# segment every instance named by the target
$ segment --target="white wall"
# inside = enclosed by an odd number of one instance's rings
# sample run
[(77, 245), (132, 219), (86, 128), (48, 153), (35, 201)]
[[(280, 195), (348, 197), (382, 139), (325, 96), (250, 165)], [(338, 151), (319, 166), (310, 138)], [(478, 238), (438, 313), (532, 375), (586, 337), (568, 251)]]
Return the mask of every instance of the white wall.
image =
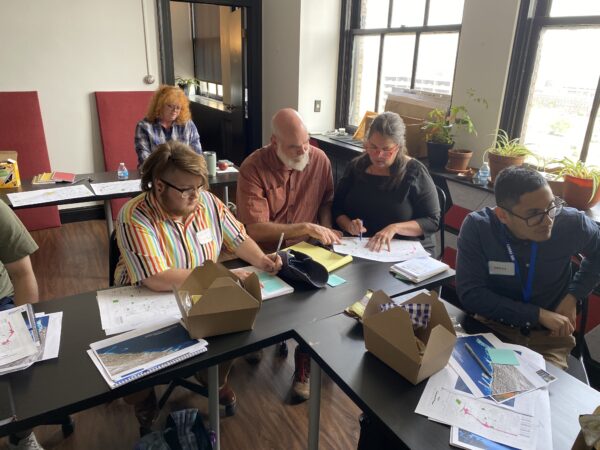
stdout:
[[(325, 131), (334, 129), (335, 125), (336, 92), (337, 86), (340, 13), (341, 4), (340, 0), (302, 0), (301, 5), (299, 72), (299, 88), (298, 109), (310, 131)], [(314, 112), (314, 100), (321, 100), (321, 113)]]
[[(0, 91), (38, 90), (50, 162), (53, 169), (83, 173), (103, 170), (104, 166), (94, 98), (94, 91), (119, 90), (154, 90), (158, 84), (146, 85), (143, 81), (146, 69), (141, 0), (105, 0), (101, 1), (79, 0), (42, 1), (38, 0), (3, 0), (0, 18)], [(159, 77), (158, 72), (156, 9), (154, 0), (144, 0), (150, 47), (150, 70), (157, 81)]]
[(188, 3), (170, 2), (171, 23), (174, 61), (174, 72), (176, 77), (187, 78), (194, 78), (193, 55), (193, 49), (191, 31), (190, 5)]
[(271, 118), (278, 109), (286, 107), (298, 108), (299, 76), (300, 22), (300, 0), (263, 0), (262, 23), (263, 30), (262, 41), (262, 129), (263, 143), (267, 143), (271, 135), (270, 128)]
[[(477, 136), (457, 133), (455, 148), (465, 148), (475, 151), (470, 165), (480, 167), (484, 151), (493, 144), (496, 129), (499, 125), (514, 38), (520, 0), (465, 0), (463, 20), (458, 52), (452, 103), (466, 106), (478, 132)], [(476, 96), (487, 100), (488, 108), (472, 101), (467, 94), (470, 89), (474, 90)]]

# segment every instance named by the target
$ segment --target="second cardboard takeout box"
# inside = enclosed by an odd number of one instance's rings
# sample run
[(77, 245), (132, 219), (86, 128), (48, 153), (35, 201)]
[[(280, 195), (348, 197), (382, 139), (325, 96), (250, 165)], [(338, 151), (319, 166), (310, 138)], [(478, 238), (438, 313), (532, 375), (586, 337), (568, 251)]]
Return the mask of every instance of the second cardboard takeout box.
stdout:
[[(262, 303), (260, 283), (257, 275), (253, 273), (242, 282), (237, 276), (220, 264), (208, 260), (203, 266), (195, 268), (179, 289), (175, 291), (175, 296), (185, 324), (188, 331), (193, 338), (202, 338), (229, 333), (249, 330), (253, 329), (255, 320)], [(191, 296), (201, 296), (197, 302), (192, 303)]]
[[(431, 316), (428, 326), (419, 328), (415, 332), (408, 312), (401, 308), (394, 308), (381, 312), (381, 305), (393, 302), (383, 291), (376, 291), (372, 296), (365, 309), (363, 321), (365, 345), (368, 350), (385, 363), (412, 383), (417, 384), (443, 368), (448, 362), (453, 350), (457, 338), (450, 318), (443, 304), (439, 301), (435, 292), (427, 294), (423, 293), (406, 301), (405, 303), (427, 303), (431, 305)], [(424, 351), (420, 353), (416, 337), (425, 345)]]

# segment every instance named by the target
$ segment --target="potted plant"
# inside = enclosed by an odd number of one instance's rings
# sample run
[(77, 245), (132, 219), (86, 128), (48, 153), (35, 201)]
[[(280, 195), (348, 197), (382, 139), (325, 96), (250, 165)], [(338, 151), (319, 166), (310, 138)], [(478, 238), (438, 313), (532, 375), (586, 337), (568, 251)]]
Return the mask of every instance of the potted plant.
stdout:
[(200, 85), (200, 81), (195, 78), (188, 78), (176, 77), (175, 82), (180, 88), (184, 90), (186, 96), (190, 97), (195, 95), (196, 91), (195, 87)]
[(600, 191), (598, 187), (600, 183), (600, 168), (593, 166), (587, 166), (580, 160), (574, 161), (566, 157), (561, 160), (562, 168), (558, 175), (564, 177), (563, 197), (568, 204), (580, 210), (585, 210), (590, 208), (600, 202)]
[(556, 197), (563, 197), (563, 188), (564, 182), (563, 178), (559, 173), (562, 168), (561, 161), (553, 158), (547, 159), (541, 154), (538, 159), (542, 164), (537, 168), (547, 181), (549, 186)]
[(495, 145), (485, 150), (488, 158), (490, 169), (491, 182), (494, 183), (496, 177), (499, 172), (506, 167), (523, 165), (524, 161), (527, 156), (533, 156), (537, 158), (537, 156), (525, 146), (521, 144), (519, 138), (510, 139), (506, 131), (498, 128)]
[[(432, 110), (428, 115), (428, 120), (425, 121), (422, 127), (426, 134), (426, 140), (428, 152), (428, 159), (430, 167), (435, 168), (441, 168), (445, 167), (448, 161), (448, 152), (454, 145), (454, 132), (461, 127), (471, 134), (477, 132), (465, 106), (451, 106), (448, 112), (437, 108)], [(466, 163), (468, 166), (468, 159)]]

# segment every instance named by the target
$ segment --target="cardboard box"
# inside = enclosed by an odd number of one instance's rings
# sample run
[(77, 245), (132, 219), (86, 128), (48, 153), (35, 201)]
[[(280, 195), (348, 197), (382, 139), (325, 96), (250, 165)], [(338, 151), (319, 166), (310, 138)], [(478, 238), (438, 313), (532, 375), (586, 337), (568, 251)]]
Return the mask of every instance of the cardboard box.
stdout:
[(20, 177), (17, 160), (18, 155), (16, 151), (0, 151), (0, 188), (11, 188), (20, 187), (21, 185)]
[[(203, 266), (195, 268), (185, 281), (179, 290), (175, 290), (175, 296), (187, 329), (193, 338), (202, 338), (229, 333), (249, 330), (253, 329), (256, 316), (262, 303), (260, 283), (257, 275), (253, 273), (242, 282), (237, 276), (220, 264), (208, 260)], [(190, 301), (192, 295), (201, 295), (200, 299), (194, 304)], [(185, 295), (186, 291), (190, 296)]]
[(385, 111), (390, 111), (395, 112), (401, 116), (406, 126), (406, 140), (407, 150), (409, 155), (417, 158), (427, 157), (427, 149), (425, 139), (425, 133), (421, 128), (430, 111), (437, 108), (446, 110), (449, 106), (451, 97), (442, 95), (428, 93), (410, 92), (388, 96), (385, 107)]
[[(457, 338), (450, 318), (443, 304), (439, 301), (436, 292), (424, 293), (410, 299), (405, 303), (429, 303), (431, 307), (431, 316), (428, 327), (417, 329), (416, 335), (408, 313), (403, 308), (394, 308), (381, 312), (379, 305), (393, 301), (383, 292), (378, 290), (372, 296), (366, 307), (363, 319), (365, 345), (368, 350), (393, 369), (412, 383), (417, 384), (443, 368), (448, 363)], [(421, 355), (418, 349), (416, 336), (425, 344), (424, 351)]]

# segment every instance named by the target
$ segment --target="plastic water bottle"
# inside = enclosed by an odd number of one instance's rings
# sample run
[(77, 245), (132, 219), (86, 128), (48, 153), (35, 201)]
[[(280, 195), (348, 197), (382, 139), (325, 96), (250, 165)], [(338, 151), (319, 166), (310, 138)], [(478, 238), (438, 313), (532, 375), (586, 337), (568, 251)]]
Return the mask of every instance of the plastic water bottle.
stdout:
[(480, 168), (478, 172), (478, 184), (482, 185), (484, 186), (488, 184), (488, 182), (490, 175), (490, 170), (489, 166), (487, 162), (484, 162)]
[(120, 180), (124, 180), (128, 179), (128, 171), (124, 163), (122, 161), (119, 165), (117, 172), (117, 178)]

